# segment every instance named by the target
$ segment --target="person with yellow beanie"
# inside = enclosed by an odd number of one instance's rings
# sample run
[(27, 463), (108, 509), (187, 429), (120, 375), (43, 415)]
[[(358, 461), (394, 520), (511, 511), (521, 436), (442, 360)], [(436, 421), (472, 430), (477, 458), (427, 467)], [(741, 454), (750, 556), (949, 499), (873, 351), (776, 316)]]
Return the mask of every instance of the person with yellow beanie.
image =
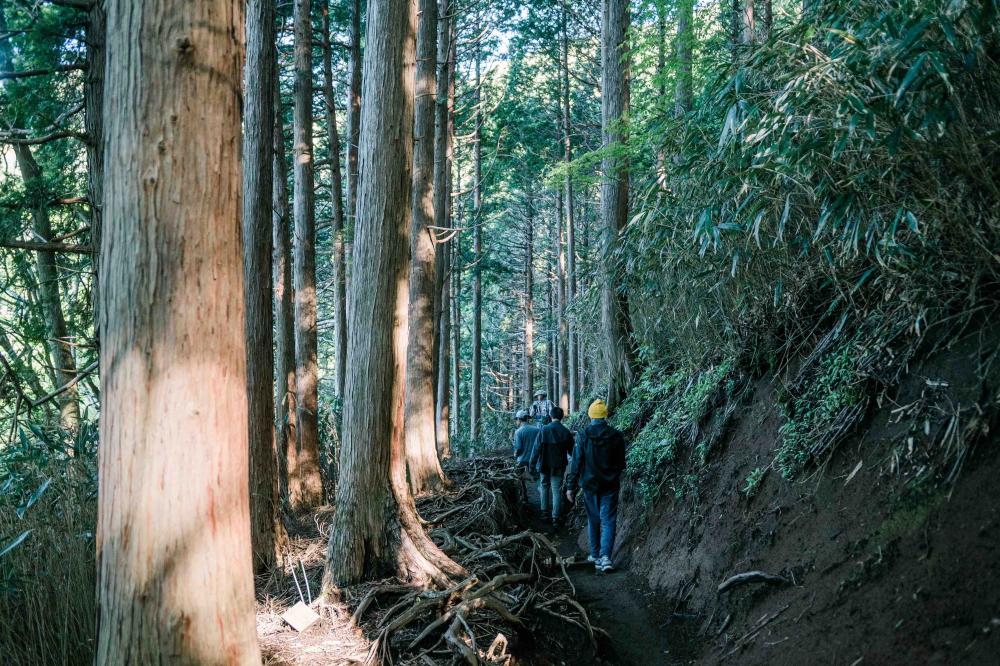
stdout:
[(577, 434), (566, 483), (566, 496), (570, 503), (574, 502), (578, 487), (582, 486), (586, 512), (588, 517), (588, 529), (590, 549), (588, 560), (594, 563), (597, 570), (603, 573), (613, 570), (612, 558), (614, 549), (618, 502), (621, 475), (625, 468), (625, 447), (623, 434), (607, 422), (608, 408), (603, 400), (597, 399), (587, 408), (591, 423)]

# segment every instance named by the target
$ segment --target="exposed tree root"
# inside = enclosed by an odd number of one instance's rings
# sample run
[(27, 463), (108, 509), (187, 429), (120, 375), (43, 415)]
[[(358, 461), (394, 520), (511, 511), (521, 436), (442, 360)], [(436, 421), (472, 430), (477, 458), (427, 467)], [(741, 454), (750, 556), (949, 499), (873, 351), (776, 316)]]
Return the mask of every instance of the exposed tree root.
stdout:
[(580, 630), (596, 648), (598, 630), (592, 626), (584, 608), (573, 598), (575, 591), (566, 570), (566, 562), (547, 538), (531, 531), (503, 534), (514, 522), (510, 507), (519, 500), (520, 483), (511, 461), (505, 458), (478, 458), (448, 470), (454, 484), (450, 493), (421, 498), (419, 507), (422, 519), (434, 527), (430, 534), (438, 546), (465, 569), (468, 576), (441, 589), (419, 589), (388, 580), (344, 590), (350, 605), (355, 606), (352, 618), (373, 639), (367, 662), (373, 664), (422, 664), (453, 663), (455, 658), (467, 664), (508, 664), (513, 659), (510, 650), (526, 638), (540, 621), (552, 618)]

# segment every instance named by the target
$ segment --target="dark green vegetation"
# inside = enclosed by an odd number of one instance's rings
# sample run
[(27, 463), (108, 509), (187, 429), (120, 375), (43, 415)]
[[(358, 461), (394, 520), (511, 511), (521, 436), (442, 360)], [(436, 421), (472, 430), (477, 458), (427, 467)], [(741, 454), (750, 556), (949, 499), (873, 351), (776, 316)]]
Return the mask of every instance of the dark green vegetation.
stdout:
[[(833, 469), (843, 488), (882, 484), (888, 503), (874, 541), (851, 546), (862, 566), (844, 577), (838, 591), (860, 590), (897, 552), (892, 544), (920, 530), (982, 457), (989, 459), (998, 414), (996, 336), (988, 334), (1000, 303), (1000, 7), (996, 0), (846, 0), (814, 3), (772, 0), (730, 3), (642, 0), (631, 2), (630, 100), (623, 141), (602, 148), (600, 2), (529, 0), (525, 2), (452, 3), (456, 44), (449, 231), (435, 231), (451, 266), (437, 285), (450, 295), (454, 372), (444, 372), (451, 453), (467, 457), (508, 442), (512, 412), (539, 386), (578, 415), (608, 388), (600, 286), (608, 272), (629, 308), (635, 380), (613, 419), (631, 438), (627, 470), (638, 523), (654, 526), (669, 509), (698, 531), (722, 469), (732, 474), (741, 508), (826, 487)], [(92, 658), (97, 419), (100, 409), (93, 250), (100, 234), (100, 172), (92, 169), (99, 146), (92, 110), (96, 34), (88, 3), (9, 0), (0, 11), (0, 652), (16, 663), (88, 663)], [(336, 384), (334, 225), (336, 161), (349, 179), (352, 2), (313, 3), (315, 29), (327, 4), (334, 35), (330, 63), (314, 48), (320, 450), (327, 500), (335, 496), (343, 401)], [(627, 159), (631, 189), (627, 225), (611, 253), (600, 215), (601, 163), (608, 157)], [(286, 128), (292, 117), (291, 6), (278, 2), (280, 101)], [(474, 358), (482, 354), (481, 422), (471, 423)], [(324, 64), (331, 65), (337, 114), (328, 115), (320, 83)], [(753, 443), (732, 441), (733, 421), (750, 437), (747, 405), (765, 436)], [(476, 274), (482, 279), (482, 342), (473, 337)], [(864, 472), (837, 457), (847, 441), (860, 447)], [(347, 209), (344, 239), (348, 282), (355, 212)], [(342, 152), (332, 153), (328, 119), (339, 122)], [(946, 374), (932, 362), (943, 354), (951, 361)], [(911, 370), (927, 362), (930, 368), (918, 383)]]

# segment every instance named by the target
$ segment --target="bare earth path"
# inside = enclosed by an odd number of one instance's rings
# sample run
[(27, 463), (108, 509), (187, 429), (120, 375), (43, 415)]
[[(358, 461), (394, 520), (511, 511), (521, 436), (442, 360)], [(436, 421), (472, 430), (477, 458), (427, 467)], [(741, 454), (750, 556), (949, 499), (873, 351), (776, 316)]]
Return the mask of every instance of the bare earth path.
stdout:
[[(678, 665), (692, 663), (690, 626), (671, 621), (672, 608), (658, 600), (657, 595), (636, 580), (626, 568), (605, 574), (598, 573), (588, 563), (569, 568), (569, 573), (577, 592), (577, 598), (587, 609), (593, 624), (607, 632), (610, 638), (600, 646), (600, 653), (593, 663), (626, 666)], [(568, 527), (550, 537), (563, 556), (575, 555), (578, 560), (586, 559), (585, 513), (579, 500), (569, 516)], [(526, 485), (528, 504), (522, 508), (522, 518), (527, 526), (541, 532), (547, 531), (547, 522), (541, 518), (537, 483), (527, 478)]]

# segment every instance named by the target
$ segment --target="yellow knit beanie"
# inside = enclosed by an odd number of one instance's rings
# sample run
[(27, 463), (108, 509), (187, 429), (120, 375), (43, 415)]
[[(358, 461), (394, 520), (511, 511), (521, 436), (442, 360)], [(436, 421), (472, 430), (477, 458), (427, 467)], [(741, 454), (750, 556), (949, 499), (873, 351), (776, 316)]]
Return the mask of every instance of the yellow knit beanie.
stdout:
[(592, 419), (605, 419), (608, 415), (608, 410), (605, 401), (597, 398), (590, 406), (588, 410), (588, 416)]

